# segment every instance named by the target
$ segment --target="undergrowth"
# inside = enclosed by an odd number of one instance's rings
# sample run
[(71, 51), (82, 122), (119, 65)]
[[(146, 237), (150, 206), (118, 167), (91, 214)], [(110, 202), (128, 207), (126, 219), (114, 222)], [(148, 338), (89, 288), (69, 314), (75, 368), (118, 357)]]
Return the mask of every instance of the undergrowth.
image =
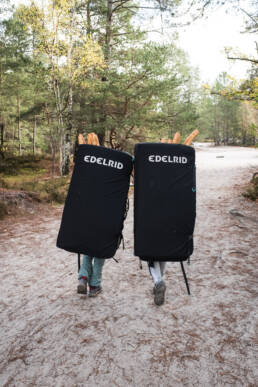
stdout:
[(251, 180), (247, 189), (243, 194), (243, 196), (254, 201), (258, 199), (258, 172), (254, 174)]
[(40, 201), (49, 202), (64, 203), (66, 196), (70, 177), (60, 177), (52, 178), (45, 180), (38, 180), (34, 175), (29, 179), (22, 179), (22, 176), (18, 179), (0, 179), (0, 186), (3, 188), (20, 191), (24, 191), (38, 193)]
[(2, 220), (8, 213), (8, 207), (6, 203), (4, 201), (0, 200), (0, 220)]
[[(51, 165), (50, 160), (41, 157), (27, 156), (10, 157), (10, 156), (0, 161), (0, 188), (15, 191), (23, 191), (37, 193), (37, 197), (41, 203), (55, 203), (62, 204), (65, 200), (70, 180), (70, 176), (60, 177), (58, 176), (52, 177), (50, 173)], [(0, 196), (0, 219), (2, 219), (8, 214), (8, 207), (12, 205), (3, 201)]]
[(22, 156), (18, 156), (6, 155), (5, 159), (1, 159), (0, 168), (0, 174), (8, 175), (13, 176), (13, 175), (26, 174), (31, 174), (39, 171), (41, 167), (40, 162), (41, 162), (43, 158), (39, 156), (27, 155)]

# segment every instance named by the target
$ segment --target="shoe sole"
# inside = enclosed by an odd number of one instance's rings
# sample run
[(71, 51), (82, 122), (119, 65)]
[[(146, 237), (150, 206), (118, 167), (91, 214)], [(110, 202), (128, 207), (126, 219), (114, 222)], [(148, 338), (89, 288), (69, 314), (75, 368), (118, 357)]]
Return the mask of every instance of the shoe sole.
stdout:
[(94, 293), (90, 293), (89, 291), (89, 297), (95, 297), (100, 293), (102, 292), (102, 289), (100, 289)]
[(166, 286), (164, 282), (161, 282), (156, 286), (154, 296), (154, 300), (155, 304), (159, 306), (163, 304), (164, 304), (165, 296)]
[(77, 293), (80, 294), (87, 294), (87, 289), (84, 285), (80, 284), (77, 286)]

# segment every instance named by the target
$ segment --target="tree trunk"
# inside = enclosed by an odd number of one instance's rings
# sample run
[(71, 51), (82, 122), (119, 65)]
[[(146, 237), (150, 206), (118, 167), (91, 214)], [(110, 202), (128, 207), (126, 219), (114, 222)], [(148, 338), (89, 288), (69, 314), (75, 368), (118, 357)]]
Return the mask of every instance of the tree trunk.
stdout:
[(107, 0), (107, 10), (106, 25), (105, 44), (105, 51), (104, 53), (105, 59), (107, 63), (108, 64), (110, 57), (110, 52), (111, 46), (110, 48), (111, 37), (112, 31), (111, 33), (112, 21), (112, 9), (113, 1), (111, 0)]
[(0, 135), (0, 139), (1, 143), (0, 144), (0, 148), (3, 149), (4, 141), (4, 123), (0, 123), (0, 131), (1, 131)]
[(67, 129), (66, 127), (63, 149), (62, 171), (62, 176), (69, 174), (70, 166), (70, 153), (71, 143), (72, 123), (72, 118), (73, 100), (72, 87), (70, 84), (70, 87), (68, 99), (69, 100), (68, 105), (68, 120)]
[(4, 152), (3, 148), (4, 144), (4, 123), (0, 123), (0, 131), (1, 131), (0, 135), (0, 139), (1, 143), (0, 144), (0, 154), (2, 157), (3, 159), (4, 157)]
[(91, 21), (90, 8), (91, 0), (88, 0), (87, 5), (87, 23), (86, 32), (88, 36), (90, 35), (91, 31)]
[(52, 176), (54, 175), (55, 171), (56, 153), (57, 145), (55, 140), (55, 136), (52, 123), (50, 120), (50, 116), (47, 103), (45, 101), (45, 111), (47, 119), (47, 126), (50, 127), (50, 131), (49, 142), (51, 149), (51, 153), (52, 157), (51, 162), (51, 170)]
[(246, 132), (245, 123), (242, 115), (242, 124), (241, 131), (242, 145), (245, 145), (246, 141)]
[(215, 145), (220, 145), (220, 136), (219, 123), (217, 117), (217, 109), (215, 105), (214, 114), (214, 122), (215, 134), (214, 132)]
[(21, 139), (22, 141), (21, 134), (20, 117), (20, 98), (18, 94), (17, 99), (17, 125), (18, 133), (19, 149), (19, 154), (21, 157), (22, 153), (22, 148)]
[(78, 140), (78, 136), (81, 132), (82, 134), (82, 130), (78, 128), (77, 127), (76, 133), (76, 137), (74, 142), (73, 157), (74, 162), (76, 157), (76, 156), (79, 146)]
[(230, 144), (229, 143), (229, 123), (227, 119), (226, 132), (226, 145)]
[(58, 80), (53, 77), (52, 82), (53, 80), (53, 87), (55, 95), (56, 101), (56, 107), (58, 118), (58, 124), (59, 144), (59, 167), (60, 175), (62, 175), (63, 156), (64, 138), (64, 126), (62, 108), (62, 104), (61, 100), (60, 91)]
[(71, 143), (72, 127), (73, 111), (73, 94), (72, 65), (72, 61), (73, 39), (73, 29), (74, 9), (72, 12), (70, 19), (70, 24), (69, 43), (67, 59), (68, 63), (69, 73), (69, 79), (68, 102), (68, 115), (67, 126), (65, 132), (63, 148), (62, 167), (61, 172), (62, 176), (69, 174), (70, 168), (70, 163)]
[(36, 115), (34, 115), (34, 120), (33, 135), (33, 154), (35, 157), (36, 151), (36, 128), (37, 126)]
[(54, 141), (51, 141), (50, 145), (51, 145), (52, 160), (51, 161), (51, 173), (53, 177), (55, 173), (55, 169), (56, 153), (56, 145)]
[[(106, 69), (108, 72), (111, 51), (111, 47), (112, 25), (112, 17), (113, 13), (112, 9), (113, 5), (113, 1), (111, 0), (107, 0), (107, 7), (106, 22), (105, 41), (104, 56), (106, 64)], [(105, 104), (105, 92), (104, 94), (104, 102), (101, 107), (101, 110), (100, 121), (102, 125), (100, 132), (98, 134), (100, 145), (104, 146), (105, 144), (106, 119)], [(102, 77), (102, 82), (106, 82), (107, 78), (106, 77)]]

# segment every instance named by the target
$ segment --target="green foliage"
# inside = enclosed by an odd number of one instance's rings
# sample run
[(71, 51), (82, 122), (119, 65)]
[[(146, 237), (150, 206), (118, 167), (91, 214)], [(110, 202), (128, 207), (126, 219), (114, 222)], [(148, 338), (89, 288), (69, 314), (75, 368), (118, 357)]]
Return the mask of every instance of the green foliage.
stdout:
[[(72, 152), (71, 141), (75, 142), (77, 133), (94, 131), (98, 133), (102, 144), (113, 147), (131, 150), (136, 141), (148, 139), (150, 135), (158, 140), (161, 135), (169, 135), (179, 129), (187, 135), (196, 125), (197, 115), (194, 94), (194, 76), (187, 62), (184, 52), (177, 47), (175, 38), (173, 44), (161, 44), (146, 42), (146, 36), (135, 23), (139, 4), (132, 0), (128, 8), (123, 2), (112, 5), (110, 23), (108, 16), (108, 1), (101, 0), (84, 2), (79, 0), (70, 1), (64, 0), (56, 2), (49, 0), (48, 6), (44, 10), (34, 2), (29, 6), (19, 6), (7, 21), (2, 24), (0, 52), (2, 87), (0, 91), (0, 121), (4, 122), (4, 143), (1, 148), (11, 153), (46, 152), (51, 153), (54, 165), (58, 156), (63, 164), (67, 146)], [(174, 7), (178, 1), (167, 2), (166, 7)]]
[(68, 186), (70, 181), (70, 177), (62, 177), (60, 178), (52, 179), (46, 182), (40, 187), (41, 193), (40, 197), (42, 200), (46, 200), (48, 202), (53, 202), (63, 204), (67, 195)]
[(70, 177), (62, 177), (52, 178), (45, 180), (40, 180), (35, 174), (25, 177), (24, 175), (20, 175), (15, 178), (1, 178), (0, 184), (5, 188), (18, 191), (24, 191), (33, 193), (39, 195), (35, 196), (38, 200), (44, 202), (64, 203), (67, 193)]
[(214, 141), (216, 145), (222, 144), (226, 145), (230, 144), (255, 145), (257, 136), (257, 131), (258, 111), (253, 106), (251, 102), (242, 102), (238, 100), (230, 99), (220, 93), (232, 83), (232, 79), (226, 73), (222, 73), (218, 78), (215, 84), (212, 88), (213, 92), (208, 94), (204, 92), (200, 101), (198, 110), (199, 114), (198, 126), (201, 132), (206, 138)]
[[(32, 3), (28, 6), (22, 5), (13, 10), (6, 19), (0, 23), (0, 124), (4, 125), (3, 141), (0, 145), (1, 152), (15, 154), (50, 154), (52, 159), (52, 170), (58, 162), (60, 173), (69, 165), (69, 157), (72, 153), (78, 132), (86, 134), (93, 131), (98, 133), (102, 145), (131, 151), (135, 142), (153, 140), (158, 141), (162, 137), (172, 137), (177, 130), (185, 137), (198, 126), (200, 130), (200, 138), (211, 138), (217, 143), (241, 142), (255, 144), (257, 121), (253, 114), (237, 101), (221, 98), (217, 95), (209, 97), (202, 95), (198, 89), (196, 71), (188, 66), (186, 54), (177, 46), (177, 36), (170, 37), (172, 43), (162, 44), (149, 42), (145, 33), (139, 28), (139, 21), (147, 17), (138, 1), (72, 0), (48, 0), (44, 10), (39, 3)], [(156, 9), (167, 10), (170, 15), (183, 2), (171, 0), (162, 2), (154, 0), (145, 3)], [(214, 87), (218, 93), (234, 85), (234, 80), (228, 82), (222, 77)], [(255, 93), (255, 73), (243, 86), (243, 92)], [(15, 174), (15, 165), (12, 170)]]
[(43, 202), (50, 202), (63, 203), (65, 199), (70, 179), (70, 177), (49, 177), (49, 173), (50, 161), (41, 157), (35, 157), (31, 155), (26, 156), (6, 157), (0, 167), (0, 187), (17, 191), (24, 191), (39, 194), (34, 197)]
[(247, 189), (246, 192), (243, 193), (243, 196), (253, 201), (256, 201), (258, 198), (258, 173), (256, 173), (251, 180)]
[(9, 175), (9, 176), (13, 176), (21, 174), (34, 174), (36, 173), (41, 169), (40, 162), (42, 158), (38, 156), (29, 155), (19, 156), (14, 156), (8, 155), (10, 156), (7, 156), (1, 161), (0, 166), (0, 174)]
[(0, 220), (4, 219), (4, 218), (8, 213), (8, 208), (6, 203), (0, 200)]

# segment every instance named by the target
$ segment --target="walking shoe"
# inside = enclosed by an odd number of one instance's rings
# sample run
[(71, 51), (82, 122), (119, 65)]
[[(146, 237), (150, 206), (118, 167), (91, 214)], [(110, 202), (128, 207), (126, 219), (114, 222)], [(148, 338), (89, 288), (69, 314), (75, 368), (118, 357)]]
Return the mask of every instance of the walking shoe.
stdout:
[(154, 289), (154, 301), (156, 305), (162, 305), (164, 303), (165, 297), (166, 286), (164, 281), (162, 279), (161, 281), (155, 284)]
[(101, 291), (102, 293), (102, 287), (100, 286), (90, 286), (89, 295), (89, 297), (93, 297), (97, 296)]
[(82, 294), (87, 294), (87, 278), (85, 277), (83, 277), (80, 279), (79, 280), (77, 288), (77, 293)]

